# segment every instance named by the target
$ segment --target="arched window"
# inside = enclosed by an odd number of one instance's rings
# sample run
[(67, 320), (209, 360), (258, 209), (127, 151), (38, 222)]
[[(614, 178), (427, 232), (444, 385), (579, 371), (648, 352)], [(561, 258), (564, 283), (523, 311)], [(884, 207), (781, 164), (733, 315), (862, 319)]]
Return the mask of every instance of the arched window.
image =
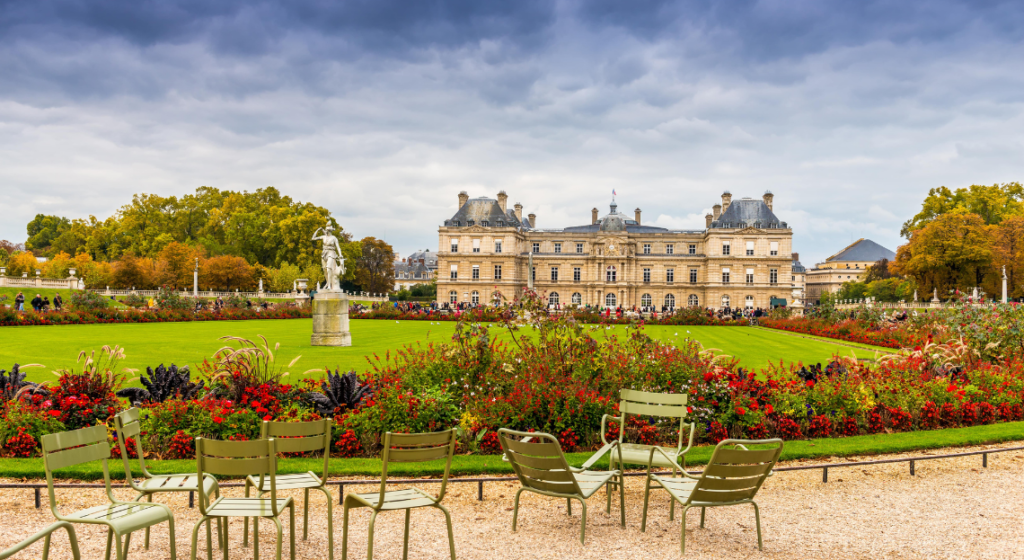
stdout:
[(556, 292), (551, 292), (548, 297), (548, 304), (549, 306), (553, 306), (559, 304), (559, 294)]
[(644, 293), (641, 297), (641, 305), (645, 307), (650, 307), (652, 304), (652, 298), (650, 294), (649, 294)]
[(617, 277), (617, 270), (615, 266), (608, 266), (606, 270), (606, 282), (615, 282)]
[(674, 309), (675, 305), (675, 298), (673, 294), (666, 294), (664, 301), (664, 306), (670, 309)]
[(479, 292), (474, 290), (471, 294), (471, 303), (474, 304), (479, 304)]
[(582, 298), (581, 294), (577, 292), (578, 293), (573, 293), (571, 297), (571, 303), (575, 305), (581, 305), (582, 303)]
[(614, 293), (608, 293), (605, 298), (605, 303), (606, 307), (612, 307), (612, 308), (616, 306), (616, 297)]
[(457, 303), (457, 291), (453, 290), (449, 292), (449, 299), (450, 303)]
[(749, 309), (753, 309), (754, 307), (754, 296), (750, 295), (748, 295), (745, 299), (745, 308)]
[(694, 294), (695, 295), (690, 295), (688, 299), (688, 305), (692, 307), (696, 307), (699, 306), (699, 300), (698, 296)]
[(726, 308), (730, 307), (730, 297), (727, 295), (723, 295), (722, 298), (722, 308)]

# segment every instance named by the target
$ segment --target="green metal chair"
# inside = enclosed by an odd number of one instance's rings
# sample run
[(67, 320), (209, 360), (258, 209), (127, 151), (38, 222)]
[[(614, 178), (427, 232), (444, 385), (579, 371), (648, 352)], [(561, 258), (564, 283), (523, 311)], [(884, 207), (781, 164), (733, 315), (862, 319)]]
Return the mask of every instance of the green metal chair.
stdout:
[[(166, 521), (169, 526), (171, 557), (175, 557), (174, 517), (167, 505), (160, 504), (118, 501), (112, 494), (108, 462), (110, 455), (106, 426), (99, 425), (72, 431), (44, 435), (41, 439), (51, 509), (57, 520), (73, 523), (105, 525), (108, 529), (108, 534), (105, 558), (109, 560), (112, 542), (115, 546), (116, 560), (125, 560), (132, 533)], [(63, 516), (58, 510), (52, 471), (89, 462), (102, 460), (105, 487), (110, 504), (97, 506)], [(121, 536), (125, 537), (122, 548)]]
[[(311, 488), (323, 492), (327, 499), (328, 559), (333, 560), (333, 526), (332, 497), (326, 486), (332, 431), (330, 418), (309, 422), (278, 422), (264, 421), (261, 430), (262, 439), (274, 438), (278, 453), (294, 453), (314, 451), (322, 451), (324, 460), (322, 476), (311, 472), (276, 476), (277, 489), (281, 490), (304, 489), (304, 523), (303, 540), (308, 539), (309, 507), (309, 496)], [(265, 485), (267, 480), (262, 476), (248, 476), (245, 485), (245, 496), (249, 496), (250, 488), (256, 488), (261, 496), (268, 491)], [(248, 521), (244, 528), (243, 544), (248, 545)]]
[[(641, 531), (645, 531), (649, 496), (651, 491), (661, 488), (669, 492), (674, 504), (677, 500), (682, 507), (681, 553), (685, 554), (686, 513), (692, 507), (701, 507), (701, 527), (704, 527), (706, 508), (750, 504), (754, 507), (759, 550), (763, 549), (759, 510), (754, 498), (778, 460), (783, 448), (782, 439), (754, 440), (739, 440), (729, 439), (721, 442), (717, 445), (707, 466), (699, 477), (694, 477), (683, 471), (681, 478), (653, 474), (649, 466), (645, 491)], [(747, 449), (747, 445), (772, 446), (766, 449)]]
[[(138, 493), (135, 502), (146, 498), (152, 503), (154, 494), (177, 492), (199, 492), (198, 478), (194, 473), (159, 475), (151, 474), (146, 467), (145, 456), (140, 437), (141, 430), (139, 409), (133, 407), (115, 415), (115, 424), (126, 478), (132, 489)], [(128, 452), (129, 438), (135, 438), (134, 442), (140, 468), (144, 477), (140, 482), (136, 482), (132, 475)], [(207, 475), (203, 480), (203, 490), (208, 494), (220, 495), (218, 481), (211, 475)], [(208, 557), (212, 558), (212, 538), (208, 527), (207, 539), (208, 547)], [(148, 527), (145, 531), (145, 548), (149, 550), (150, 531)], [(218, 530), (220, 530), (220, 522), (218, 518)]]
[[(681, 464), (685, 469), (685, 454), (693, 447), (695, 424), (686, 423), (688, 395), (684, 393), (676, 394), (653, 393), (626, 389), (620, 389), (619, 417), (604, 415), (601, 424), (601, 433), (602, 441), (607, 444), (605, 433), (607, 420), (615, 420), (619, 426), (619, 439), (623, 463), (648, 466), (651, 460), (656, 467), (676, 468)], [(625, 442), (627, 414), (675, 418), (679, 418), (680, 422), (678, 443), (675, 449), (660, 446)], [(686, 448), (683, 447), (683, 435), (688, 425), (689, 433)], [(613, 468), (617, 465), (613, 462), (610, 466)]]
[(255, 475), (266, 476), (269, 480), (270, 499), (259, 497), (231, 498), (220, 497), (211, 502), (209, 494), (203, 489), (199, 495), (199, 505), (202, 516), (193, 529), (191, 548), (191, 559), (196, 560), (198, 532), (204, 521), (209, 529), (213, 519), (223, 520), (222, 530), (219, 534), (224, 560), (228, 558), (228, 526), (230, 517), (243, 517), (247, 526), (249, 517), (254, 518), (254, 560), (259, 559), (259, 538), (258, 519), (270, 517), (277, 529), (276, 559), (281, 560), (282, 552), (283, 530), (279, 518), (285, 508), (290, 511), (290, 553), (292, 560), (295, 558), (295, 527), (294, 502), (292, 498), (277, 499), (276, 473), (277, 469), (277, 455), (276, 440), (272, 438), (249, 441), (224, 441), (196, 438), (197, 479), (202, 479), (208, 474), (227, 476), (244, 476)]
[(34, 535), (26, 539), (12, 547), (0, 552), (0, 560), (4, 560), (12, 556), (36, 542), (40, 539), (44, 539), (42, 558), (44, 560), (48, 559), (50, 540), (52, 533), (59, 529), (65, 529), (68, 533), (72, 554), (74, 560), (80, 560), (80, 553), (75, 531), (71, 523), (64, 521), (60, 521), (45, 528)]
[[(620, 497), (621, 526), (625, 527), (624, 492), (621, 470), (610, 469), (604, 472), (573, 468), (568, 465), (558, 441), (554, 436), (544, 433), (515, 431), (502, 428), (499, 432), (499, 439), (506, 457), (511, 464), (523, 487), (516, 492), (514, 504), (513, 531), (516, 531), (520, 494), (525, 491), (558, 498), (565, 498), (567, 502), (567, 513), (571, 515), (571, 500), (578, 500), (582, 505), (582, 515), (580, 541), (585, 544), (586, 518), (587, 509), (586, 500), (606, 485), (618, 486)], [(621, 465), (621, 448), (616, 440), (606, 445), (618, 452)], [(599, 452), (584, 466), (589, 467), (603, 452)]]
[[(445, 495), (452, 458), (457, 442), (456, 431), (452, 429), (443, 432), (408, 434), (386, 433), (384, 438), (383, 461), (380, 491), (370, 493), (351, 493), (345, 496), (343, 508), (342, 560), (347, 560), (347, 541), (349, 510), (357, 508), (369, 508), (373, 510), (369, 523), (367, 560), (373, 560), (374, 525), (377, 515), (382, 511), (405, 510), (405, 525), (403, 547), (403, 560), (407, 560), (411, 509), (423, 507), (432, 507), (442, 510), (446, 519), (451, 559), (455, 560), (455, 547), (450, 513), (441, 503)], [(439, 493), (436, 497), (417, 488), (386, 491), (388, 464), (394, 462), (424, 462), (441, 459), (447, 459)]]

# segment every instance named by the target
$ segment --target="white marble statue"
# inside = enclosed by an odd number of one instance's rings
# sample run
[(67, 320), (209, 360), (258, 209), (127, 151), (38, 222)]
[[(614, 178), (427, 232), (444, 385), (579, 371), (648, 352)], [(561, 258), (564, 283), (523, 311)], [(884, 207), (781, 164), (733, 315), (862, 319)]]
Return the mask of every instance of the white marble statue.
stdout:
[[(340, 244), (336, 236), (333, 235), (333, 228), (329, 223), (323, 228), (318, 228), (314, 234), (313, 241), (319, 240), (323, 242), (321, 257), (325, 280), (325, 284), (324, 291), (339, 291), (340, 287), (339, 278), (345, 274), (345, 266), (341, 251)], [(322, 230), (324, 235), (317, 236)]]

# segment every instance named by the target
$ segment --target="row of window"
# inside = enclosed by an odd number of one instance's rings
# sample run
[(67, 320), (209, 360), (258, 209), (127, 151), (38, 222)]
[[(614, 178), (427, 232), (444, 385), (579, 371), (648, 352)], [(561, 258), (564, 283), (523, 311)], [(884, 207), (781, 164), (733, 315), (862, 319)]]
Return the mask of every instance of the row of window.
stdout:
[[(481, 253), (481, 239), (472, 239), (472, 253)], [(458, 253), (459, 240), (453, 237), (450, 241), (450, 252), (454, 253)], [(502, 247), (503, 243), (502, 240), (494, 240), (494, 253), (502, 253)]]
[[(664, 307), (674, 309), (676, 305), (676, 297), (672, 294), (666, 294), (664, 298)], [(609, 292), (605, 297), (605, 306), (614, 308), (617, 304), (617, 295)], [(653, 307), (653, 297), (649, 294), (642, 294), (640, 303), (642, 307)], [(548, 305), (560, 305), (560, 295), (556, 292), (548, 293)], [(570, 303), (574, 305), (582, 305), (582, 296), (578, 291), (571, 295)], [(693, 294), (688, 297), (687, 306), (695, 307), (699, 306), (699, 299), (697, 295)], [(746, 295), (744, 304), (747, 309), (753, 309), (755, 300), (753, 295)], [(469, 301), (473, 304), (480, 304), (480, 295), (478, 291), (471, 291)], [(721, 299), (722, 307), (731, 307), (731, 299), (729, 295), (723, 295)], [(458, 293), (454, 290), (450, 290), (449, 295), (450, 303), (458, 303)]]
[[(755, 256), (755, 241), (746, 241), (745, 256)], [(779, 241), (770, 241), (769, 256), (777, 256), (779, 249)], [(731, 241), (722, 241), (722, 256), (731, 255)], [(481, 239), (472, 239), (472, 253), (481, 253)], [(459, 241), (456, 237), (450, 240), (450, 251), (458, 254)], [(652, 243), (644, 243), (641, 248), (644, 255), (652, 255)], [(557, 254), (563, 253), (563, 242), (554, 242), (552, 251)], [(494, 253), (502, 253), (502, 240), (494, 240)], [(532, 242), (532, 253), (541, 253), (541, 242)], [(575, 253), (584, 254), (584, 243), (576, 242), (575, 247)], [(693, 255), (697, 254), (697, 244), (688, 244), (688, 254)], [(674, 254), (674, 244), (665, 244), (665, 254)]]
[[(745, 241), (745, 256), (755, 256), (755, 241)], [(779, 241), (770, 241), (769, 254), (771, 256), (778, 256), (779, 248)], [(731, 241), (726, 240), (722, 242), (722, 255), (724, 256), (731, 255)]]
[[(613, 265), (606, 268), (606, 282), (617, 282), (617, 267)], [(559, 267), (550, 267), (550, 281), (555, 282), (559, 281)], [(769, 283), (778, 284), (778, 269), (772, 268), (769, 272)], [(582, 271), (581, 267), (573, 267), (573, 282), (581, 282)], [(722, 268), (722, 283), (730, 283), (731, 273), (730, 268)], [(746, 283), (750, 284), (754, 283), (754, 268), (747, 268), (745, 277)], [(698, 283), (698, 269), (689, 269), (689, 283)], [(494, 265), (494, 271), (493, 280), (502, 280), (502, 265)], [(665, 282), (670, 283), (675, 282), (674, 269), (666, 269)], [(479, 265), (473, 265), (471, 271), (471, 279), (476, 280), (480, 279)], [(643, 282), (647, 283), (651, 282), (651, 268), (643, 268)], [(458, 280), (458, 265), (452, 264), (450, 271), (450, 279)], [(537, 267), (531, 269), (532, 280), (536, 281), (536, 275)]]

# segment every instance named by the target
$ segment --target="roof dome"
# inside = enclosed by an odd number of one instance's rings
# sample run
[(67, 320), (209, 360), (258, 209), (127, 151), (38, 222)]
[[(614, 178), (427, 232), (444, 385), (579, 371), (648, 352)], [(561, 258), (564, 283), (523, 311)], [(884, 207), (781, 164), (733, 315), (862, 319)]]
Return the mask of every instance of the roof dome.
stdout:
[(599, 223), (599, 231), (611, 231), (613, 232), (626, 231), (626, 224), (636, 225), (636, 221), (628, 218), (624, 215), (617, 212), (617, 205), (613, 200), (610, 206), (610, 213), (602, 218)]

